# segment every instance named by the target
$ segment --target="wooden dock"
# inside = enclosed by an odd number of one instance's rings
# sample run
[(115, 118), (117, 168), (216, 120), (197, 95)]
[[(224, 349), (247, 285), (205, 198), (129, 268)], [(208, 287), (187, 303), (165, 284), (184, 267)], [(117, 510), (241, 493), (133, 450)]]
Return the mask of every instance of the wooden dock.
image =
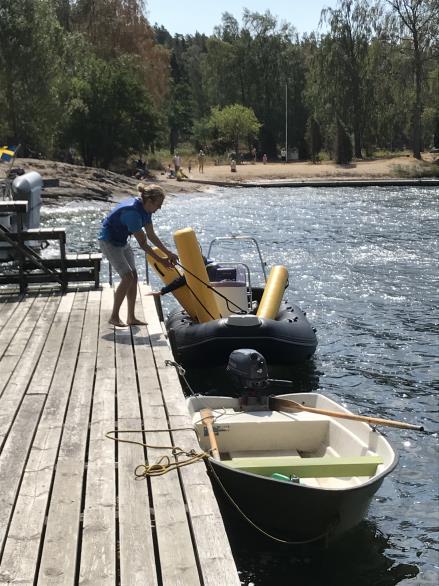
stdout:
[(119, 434), (119, 438), (139, 441), (156, 446), (178, 446), (184, 450), (199, 449), (189, 418), (177, 374), (164, 360), (172, 358), (155, 310), (153, 298), (144, 296), (148, 287), (142, 285), (138, 301), (138, 315), (146, 318), (148, 326), (118, 329), (107, 324), (114, 292), (108, 286), (98, 289), (78, 288), (62, 294), (58, 287), (37, 289), (25, 295), (3, 291), (0, 295), (0, 584), (123, 586), (132, 585), (236, 585), (240, 582), (221, 517), (203, 461), (154, 477), (135, 479), (135, 467), (146, 462), (152, 464), (162, 455), (170, 455), (170, 449), (157, 449), (108, 439), (105, 434), (112, 430), (145, 430), (141, 433)]

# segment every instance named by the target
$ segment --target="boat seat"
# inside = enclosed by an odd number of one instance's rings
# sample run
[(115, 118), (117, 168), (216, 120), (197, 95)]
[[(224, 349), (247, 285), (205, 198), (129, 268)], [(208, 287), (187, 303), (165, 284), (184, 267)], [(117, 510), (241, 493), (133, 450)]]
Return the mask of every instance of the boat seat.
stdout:
[(293, 475), (302, 478), (346, 477), (361, 476), (373, 476), (376, 472), (377, 466), (383, 463), (383, 459), (379, 456), (332, 457), (325, 456), (321, 457), (302, 458), (296, 456), (280, 457), (276, 457), (232, 458), (234, 459), (222, 462), (226, 465), (243, 471), (265, 476), (270, 476), (274, 473), (286, 475)]

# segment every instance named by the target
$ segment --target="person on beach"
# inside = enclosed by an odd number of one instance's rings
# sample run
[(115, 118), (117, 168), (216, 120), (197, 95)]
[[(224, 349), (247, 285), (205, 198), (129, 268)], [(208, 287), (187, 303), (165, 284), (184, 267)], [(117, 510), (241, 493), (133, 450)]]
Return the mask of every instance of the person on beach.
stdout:
[(175, 153), (174, 157), (173, 158), (173, 162), (176, 175), (177, 173), (180, 169), (181, 165), (181, 158), (178, 153)]
[[(137, 295), (137, 284), (138, 280), (133, 250), (128, 242), (128, 237), (133, 235), (139, 244), (140, 248), (149, 254), (159, 262), (168, 267), (176, 264), (178, 256), (167, 248), (154, 231), (152, 220), (152, 215), (162, 207), (165, 195), (161, 187), (155, 184), (147, 185), (140, 182), (137, 188), (140, 196), (127, 199), (118, 204), (103, 221), (101, 230), (98, 239), (101, 250), (121, 278), (115, 293), (113, 307), (109, 321), (113, 326), (122, 327), (147, 324), (135, 317), (135, 303)], [(125, 297), (127, 298), (127, 323), (122, 322), (119, 315), (120, 308)], [(167, 258), (160, 258), (147, 243), (147, 238), (158, 248), (166, 254)]]
[(200, 173), (204, 173), (204, 162), (205, 154), (203, 150), (201, 148), (198, 155), (198, 170)]

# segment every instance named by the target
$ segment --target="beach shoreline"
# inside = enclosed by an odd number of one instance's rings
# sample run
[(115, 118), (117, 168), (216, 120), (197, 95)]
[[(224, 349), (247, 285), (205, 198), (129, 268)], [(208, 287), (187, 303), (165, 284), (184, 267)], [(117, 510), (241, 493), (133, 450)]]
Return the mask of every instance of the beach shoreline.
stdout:
[[(194, 167), (189, 175), (184, 160), (182, 170), (188, 177), (180, 181), (167, 177), (164, 172), (152, 171), (153, 178), (146, 181), (160, 184), (168, 195), (209, 191), (216, 185), (232, 186), (243, 184), (260, 184), (267, 185), (291, 182), (304, 184), (315, 182), (336, 182), (390, 180), (398, 181), (402, 179), (401, 168), (409, 175), (413, 168), (422, 164), (411, 156), (404, 156), (355, 161), (348, 165), (338, 165), (330, 161), (325, 161), (315, 164), (309, 161), (273, 162), (275, 163), (247, 162), (237, 166), (236, 172), (232, 172), (229, 165), (217, 165), (206, 163), (202, 174)], [(17, 158), (13, 165), (26, 171), (38, 171), (45, 181), (57, 181), (59, 185), (46, 188), (43, 193), (45, 203), (59, 203), (72, 200), (85, 200), (116, 201), (135, 194), (138, 179), (106, 170), (47, 160)], [(437, 156), (427, 152), (423, 157), (424, 162), (430, 163), (436, 160)]]

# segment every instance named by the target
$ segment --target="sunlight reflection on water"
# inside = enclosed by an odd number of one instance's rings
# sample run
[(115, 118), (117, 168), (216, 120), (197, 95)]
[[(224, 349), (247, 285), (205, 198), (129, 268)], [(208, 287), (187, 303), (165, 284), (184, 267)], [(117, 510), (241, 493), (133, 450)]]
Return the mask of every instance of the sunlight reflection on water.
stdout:
[[(286, 264), (290, 274), (288, 296), (302, 307), (317, 330), (319, 345), (312, 366), (319, 390), (366, 414), (412, 421), (432, 430), (438, 430), (438, 276), (437, 228), (439, 216), (438, 191), (431, 188), (260, 189), (223, 189), (205, 194), (188, 194), (169, 197), (154, 222), (157, 233), (172, 246), (172, 232), (187, 226), (193, 227), (205, 252), (214, 236), (245, 233), (257, 238), (268, 266)], [(400, 453), (400, 464), (393, 475), (385, 481), (371, 507), (368, 519), (338, 550), (339, 560), (321, 552), (316, 564), (309, 564), (276, 546), (256, 543), (251, 536), (242, 539), (244, 528), (231, 538), (243, 581), (253, 580), (256, 584), (286, 584), (293, 574), (295, 584), (396, 584), (401, 583), (436, 584), (438, 561), (436, 533), (439, 476), (437, 453), (437, 434), (421, 436), (411, 431), (390, 430), (385, 433)], [(63, 207), (48, 207), (43, 210), (43, 224), (67, 227), (68, 250), (78, 252), (97, 250), (96, 239), (101, 222), (111, 205), (74, 203)], [(223, 246), (215, 252), (215, 259), (236, 260), (240, 256), (229, 246)], [(245, 262), (252, 266), (255, 281), (258, 270), (256, 251), (244, 249)], [(140, 276), (145, 277), (143, 255), (138, 251), (137, 258)], [(108, 278), (108, 266), (103, 263), (103, 281)], [(154, 288), (160, 284), (152, 277)]]

